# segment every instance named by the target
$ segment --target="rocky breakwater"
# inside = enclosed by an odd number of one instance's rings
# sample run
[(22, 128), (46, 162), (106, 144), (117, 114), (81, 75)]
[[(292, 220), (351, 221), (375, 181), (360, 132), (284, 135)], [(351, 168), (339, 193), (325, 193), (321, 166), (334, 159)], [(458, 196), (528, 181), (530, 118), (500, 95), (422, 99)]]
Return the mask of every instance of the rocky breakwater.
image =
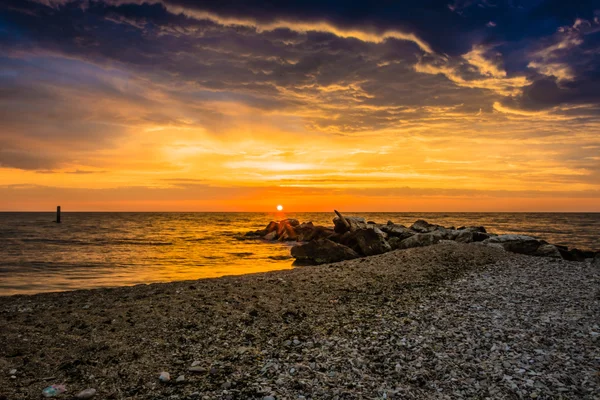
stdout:
[(245, 237), (258, 237), (270, 241), (286, 241), (309, 242), (330, 237), (335, 232), (332, 228), (314, 225), (312, 222), (302, 223), (295, 219), (285, 219), (278, 222), (272, 221), (263, 229), (249, 232), (245, 234)]
[(291, 254), (296, 260), (296, 264), (314, 265), (341, 261), (380, 254), (395, 250), (433, 245), (443, 241), (454, 241), (462, 243), (478, 243), (515, 253), (573, 261), (600, 263), (600, 252), (587, 251), (574, 248), (570, 249), (565, 246), (554, 245), (540, 239), (524, 235), (507, 234), (501, 235), (490, 233), (482, 226), (446, 227), (418, 220), (409, 227), (389, 221), (384, 225), (353, 216), (344, 216), (336, 210), (336, 216), (333, 220), (334, 227), (317, 226), (311, 222), (301, 223), (294, 219), (286, 219), (278, 222), (272, 221), (263, 229), (246, 233), (250, 237), (258, 237), (268, 240), (290, 241), (301, 242), (291, 248)]

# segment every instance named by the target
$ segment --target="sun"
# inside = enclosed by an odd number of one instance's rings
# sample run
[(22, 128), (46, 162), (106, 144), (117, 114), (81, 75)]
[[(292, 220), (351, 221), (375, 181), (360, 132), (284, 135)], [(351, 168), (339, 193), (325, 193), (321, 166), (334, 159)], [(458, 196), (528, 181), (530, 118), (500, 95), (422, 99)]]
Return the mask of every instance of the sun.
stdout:
[(282, 211), (283, 210), (283, 206), (281, 205), (277, 205), (276, 209), (279, 211)]

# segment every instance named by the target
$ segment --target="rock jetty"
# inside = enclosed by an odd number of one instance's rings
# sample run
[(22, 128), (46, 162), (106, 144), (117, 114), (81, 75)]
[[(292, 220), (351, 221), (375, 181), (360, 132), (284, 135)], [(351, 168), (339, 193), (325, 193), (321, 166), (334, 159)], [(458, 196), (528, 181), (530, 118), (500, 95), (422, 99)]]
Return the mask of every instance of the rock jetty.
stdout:
[(453, 241), (461, 243), (474, 243), (499, 248), (509, 252), (533, 256), (554, 258), (580, 262), (598, 260), (600, 252), (588, 251), (549, 243), (541, 239), (525, 235), (507, 234), (499, 235), (487, 232), (486, 228), (482, 226), (445, 227), (422, 220), (418, 220), (409, 227), (389, 221), (385, 224), (380, 224), (355, 216), (345, 216), (334, 209), (336, 215), (333, 220), (334, 228), (315, 225), (311, 222), (300, 223), (297, 219), (285, 219), (279, 222), (271, 221), (266, 228), (246, 233), (246, 237), (258, 237), (271, 241), (285, 241), (298, 242), (291, 250), (291, 254), (296, 260), (296, 264), (316, 265), (381, 254), (391, 251), (433, 245), (443, 241)]

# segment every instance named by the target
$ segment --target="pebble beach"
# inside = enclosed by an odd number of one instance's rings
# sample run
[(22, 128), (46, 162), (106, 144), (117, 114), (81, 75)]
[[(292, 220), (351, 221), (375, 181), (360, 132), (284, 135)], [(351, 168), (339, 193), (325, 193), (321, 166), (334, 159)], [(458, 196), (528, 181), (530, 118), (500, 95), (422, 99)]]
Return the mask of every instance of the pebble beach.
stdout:
[(39, 399), (45, 386), (64, 383), (66, 391), (55, 398), (72, 398), (85, 389), (95, 389), (98, 399), (425, 399), (483, 398), (600, 399), (600, 266), (593, 262), (576, 262), (515, 254), (494, 247), (445, 241), (432, 246), (392, 251), (385, 254), (336, 263), (248, 275), (118, 288), (0, 297), (0, 399)]

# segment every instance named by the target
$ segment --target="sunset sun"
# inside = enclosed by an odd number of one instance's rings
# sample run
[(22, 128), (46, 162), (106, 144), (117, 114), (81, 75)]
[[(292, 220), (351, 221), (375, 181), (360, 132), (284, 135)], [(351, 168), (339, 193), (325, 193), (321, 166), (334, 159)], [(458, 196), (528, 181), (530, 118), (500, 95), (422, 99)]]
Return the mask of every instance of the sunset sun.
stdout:
[(283, 206), (281, 205), (277, 205), (276, 209), (279, 211), (282, 211), (283, 210)]

